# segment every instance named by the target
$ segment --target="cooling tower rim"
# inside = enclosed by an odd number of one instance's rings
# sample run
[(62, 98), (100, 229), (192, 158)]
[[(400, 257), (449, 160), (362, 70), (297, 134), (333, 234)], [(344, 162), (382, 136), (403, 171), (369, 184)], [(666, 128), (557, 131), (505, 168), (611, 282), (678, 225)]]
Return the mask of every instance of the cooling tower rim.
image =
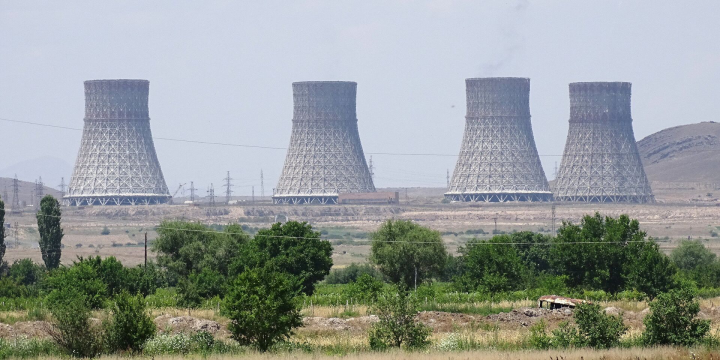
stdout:
[(521, 80), (526, 82), (530, 82), (530, 78), (524, 77), (477, 77), (475, 78), (466, 78), (465, 81), (468, 82), (496, 81), (507, 80), (514, 80), (516, 81)]
[(143, 79), (95, 79), (91, 80), (85, 80), (84, 82), (85, 84), (100, 83), (149, 83), (149, 80)]
[(600, 87), (617, 88), (625, 88), (630, 89), (632, 85), (632, 82), (614, 81), (600, 81), (596, 82), (574, 82), (568, 84), (571, 90), (575, 88)]
[(351, 81), (300, 81), (298, 82), (293, 82), (292, 84), (293, 86), (298, 85), (305, 85), (324, 84), (350, 84), (357, 85), (357, 82)]

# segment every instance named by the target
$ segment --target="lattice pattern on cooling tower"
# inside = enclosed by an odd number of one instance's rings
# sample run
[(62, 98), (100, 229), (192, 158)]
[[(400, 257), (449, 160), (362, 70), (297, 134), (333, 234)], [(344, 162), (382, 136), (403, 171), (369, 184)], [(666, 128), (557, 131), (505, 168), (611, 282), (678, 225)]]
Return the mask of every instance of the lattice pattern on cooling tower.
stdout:
[(167, 202), (170, 197), (157, 157), (153, 142), (148, 113), (148, 102), (149, 82), (144, 80), (96, 80), (85, 82), (86, 113), (82, 139), (72, 178), (65, 199), (70, 205), (116, 205), (155, 204)]
[(273, 195), (273, 202), (277, 204), (318, 204), (337, 203), (338, 193), (351, 193), (374, 192), (375, 188), (364, 156), (359, 136), (355, 106), (356, 82), (302, 82), (293, 84), (294, 108), (293, 124), (290, 144), (281, 176)]
[(654, 203), (654, 197), (644, 170), (637, 147), (632, 126), (631, 107), (631, 83), (612, 82), (610, 83), (570, 83), (570, 97), (571, 111), (568, 136), (555, 187), (555, 199), (559, 201), (590, 202), (600, 202)]
[(460, 152), (446, 198), (453, 201), (473, 201), (494, 202), (517, 201), (550, 201), (552, 197), (537, 151), (530, 120), (529, 99), (529, 79), (519, 78), (483, 78), (466, 80), (467, 112), (465, 130)]

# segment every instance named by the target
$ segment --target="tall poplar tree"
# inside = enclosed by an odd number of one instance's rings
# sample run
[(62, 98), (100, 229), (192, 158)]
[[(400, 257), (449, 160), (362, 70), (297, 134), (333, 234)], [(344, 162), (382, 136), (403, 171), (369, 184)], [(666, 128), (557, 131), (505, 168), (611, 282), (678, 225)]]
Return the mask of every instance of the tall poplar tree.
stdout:
[(4, 218), (5, 214), (4, 203), (0, 197), (0, 265), (2, 262), (5, 254), (6, 248), (5, 241), (4, 243), (5, 235), (5, 231)]
[(53, 269), (58, 267), (60, 263), (61, 249), (61, 241), (63, 236), (63, 232), (61, 226), (61, 213), (59, 201), (50, 195), (46, 195), (41, 201), (39, 210), (36, 216), (38, 225), (38, 230), (40, 234), (40, 246), (42, 257), (47, 269)]

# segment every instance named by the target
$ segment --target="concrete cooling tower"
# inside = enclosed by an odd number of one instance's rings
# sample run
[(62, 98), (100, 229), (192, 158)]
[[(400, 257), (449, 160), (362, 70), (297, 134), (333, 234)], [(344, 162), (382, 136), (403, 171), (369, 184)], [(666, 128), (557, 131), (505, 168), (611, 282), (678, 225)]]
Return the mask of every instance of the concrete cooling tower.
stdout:
[(535, 143), (530, 119), (529, 100), (529, 78), (479, 78), (466, 80), (467, 112), (465, 130), (459, 155), (446, 198), (452, 201), (469, 201), (492, 202), (522, 201), (526, 202), (543, 201), (552, 201), (552, 196), (544, 171), (541, 165)]
[(570, 110), (569, 131), (561, 164), (555, 186), (555, 200), (560, 201), (601, 203), (612, 202), (635, 203), (654, 203), (654, 197), (642, 165), (635, 139), (632, 125), (631, 108), (631, 84), (626, 82), (570, 83)]
[(171, 198), (158, 161), (151, 132), (148, 105), (149, 82), (145, 80), (94, 80), (85, 82), (85, 115), (83, 133), (80, 148), (65, 200), (69, 205), (128, 205), (165, 203)]
[(294, 112), (291, 138), (282, 173), (272, 198), (275, 204), (328, 204), (337, 203), (339, 193), (362, 193), (375, 192), (375, 188), (365, 159), (358, 132), (356, 112), (356, 96), (357, 84), (353, 82), (299, 82), (293, 84)]

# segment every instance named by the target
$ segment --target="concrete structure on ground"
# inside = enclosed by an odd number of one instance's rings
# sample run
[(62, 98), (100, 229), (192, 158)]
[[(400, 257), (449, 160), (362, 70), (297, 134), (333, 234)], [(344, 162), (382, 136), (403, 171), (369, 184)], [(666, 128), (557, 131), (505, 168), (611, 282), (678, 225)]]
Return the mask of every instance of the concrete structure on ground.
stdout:
[(91, 205), (126, 205), (167, 203), (171, 197), (163, 176), (154, 146), (151, 130), (148, 106), (149, 84), (148, 80), (85, 80), (85, 116), (82, 140), (71, 180), (64, 201), (72, 206)]
[(459, 155), (448, 190), (445, 194), (446, 199), (453, 201), (507, 202), (510, 201), (551, 201), (552, 196), (536, 147), (530, 120), (529, 97), (530, 84), (527, 78), (479, 78), (466, 80), (467, 111), (465, 130)]
[(631, 112), (631, 84), (626, 82), (585, 82), (570, 84), (570, 114), (568, 135), (554, 190), (556, 201), (598, 203), (618, 202), (629, 203), (653, 203), (655, 199), (643, 167), (633, 132)]
[(359, 136), (356, 113), (356, 94), (357, 84), (352, 82), (322, 81), (293, 83), (294, 112), (291, 139), (282, 173), (272, 196), (274, 204), (336, 204), (340, 193), (363, 193), (376, 192), (364, 155)]

